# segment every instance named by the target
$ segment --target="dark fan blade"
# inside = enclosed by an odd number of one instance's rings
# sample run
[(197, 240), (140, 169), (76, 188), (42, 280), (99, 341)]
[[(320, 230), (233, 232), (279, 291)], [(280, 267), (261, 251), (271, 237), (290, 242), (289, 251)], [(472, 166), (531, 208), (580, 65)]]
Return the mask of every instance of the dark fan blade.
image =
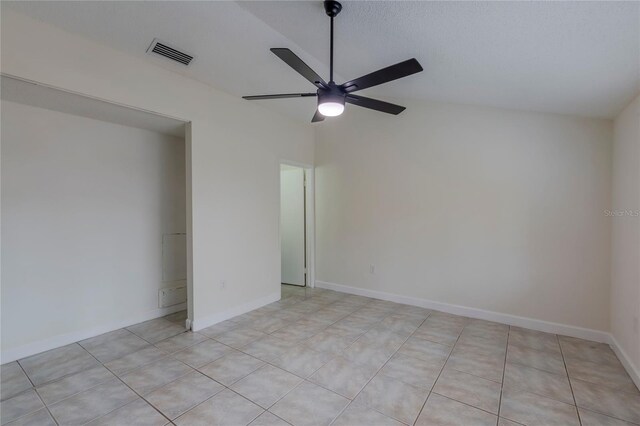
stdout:
[(322, 114), (321, 115), (317, 109), (312, 119), (312, 123), (315, 122), (323, 121), (325, 118)]
[(321, 77), (288, 48), (272, 48), (270, 50), (286, 63), (318, 88), (323, 88), (327, 85)]
[(406, 109), (405, 107), (370, 98), (358, 96), (356, 95), (348, 94), (345, 99), (346, 102), (362, 107), (368, 108), (387, 113), (396, 115), (400, 113)]
[(401, 78), (405, 77), (423, 70), (423, 68), (415, 58), (413, 58), (408, 60), (379, 70), (356, 79), (347, 82), (341, 85), (341, 89), (348, 93), (354, 91), (361, 90), (378, 85)]
[(318, 95), (315, 93), (294, 93), (290, 94), (281, 94), (263, 95), (247, 96), (243, 96), (243, 99), (250, 100), (254, 100), (277, 99), (291, 98), (304, 97), (314, 97)]

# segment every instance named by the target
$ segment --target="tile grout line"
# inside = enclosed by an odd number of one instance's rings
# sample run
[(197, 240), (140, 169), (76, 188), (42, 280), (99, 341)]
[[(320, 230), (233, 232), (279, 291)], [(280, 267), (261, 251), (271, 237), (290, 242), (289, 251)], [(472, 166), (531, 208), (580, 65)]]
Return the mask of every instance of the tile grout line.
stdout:
[[(496, 413), (488, 411), (487, 409), (482, 408), (478, 407), (466, 402), (462, 401), (461, 401), (450, 396), (445, 395), (436, 391), (432, 391), (429, 393), (437, 395), (450, 400), (454, 401), (472, 408), (476, 410), (482, 411), (491, 415), (494, 416), (499, 417)], [(456, 370), (454, 371), (458, 371), (460, 370)], [(461, 372), (464, 373), (466, 372)], [(487, 380), (489, 379), (484, 379)]]
[[(574, 403), (572, 404), (555, 396), (551, 396), (547, 394), (541, 393), (537, 391), (526, 389), (522, 389), (526, 392), (536, 396), (542, 398), (548, 399), (553, 401), (571, 406), (577, 407), (577, 406), (567, 371), (568, 371), (561, 351), (560, 355), (563, 360), (563, 364), (565, 371), (565, 375), (555, 372), (552, 372), (534, 367), (529, 365), (513, 362), (515, 364), (519, 367), (525, 369), (529, 369), (533, 370), (549, 375), (563, 377), (567, 378), (569, 382)], [(557, 340), (559, 336), (551, 333), (547, 333), (553, 335)], [(551, 354), (551, 352), (543, 351), (538, 351), (544, 353)]]
[(433, 392), (433, 388), (434, 388), (441, 375), (455, 348), (455, 346), (458, 342), (462, 333), (469, 322), (465, 318), (465, 324), (462, 329), (453, 345), (451, 346), (451, 350), (448, 355), (435, 380), (434, 379), (434, 383), (429, 392), (427, 398), (420, 409), (418, 415), (413, 423), (415, 423), (422, 413), (424, 409), (429, 398)]
[[(640, 394), (632, 392), (628, 392), (624, 390), (615, 389), (605, 385), (603, 385), (585, 380), (576, 378), (576, 380), (582, 381), (591, 385), (597, 386), (599, 389), (603, 388), (607, 390), (614, 391), (624, 394), (628, 394), (636, 396), (640, 396)], [(591, 408), (580, 407), (587, 411), (593, 412), (609, 418), (615, 419), (624, 422), (634, 425), (638, 424), (615, 416), (608, 413), (601, 412)], [(582, 421), (579, 412), (577, 404), (573, 390), (573, 386), (571, 382), (571, 379), (568, 373), (568, 369), (565, 362), (565, 368), (567, 372), (567, 376), (571, 389), (574, 399), (575, 406), (578, 413), (579, 420)], [(563, 357), (563, 361), (565, 361), (564, 355), (561, 348), (562, 355)]]
[[(171, 423), (171, 419), (167, 417), (154, 406), (147, 401), (144, 397), (137, 392), (126, 383), (116, 374), (102, 363), (85, 348), (82, 348), (97, 361), (106, 369), (116, 377), (120, 382), (148, 404), (161, 415), (165, 418)], [(114, 412), (119, 409), (128, 405), (136, 401), (133, 400), (116, 408), (93, 419), (89, 420), (90, 422), (103, 417)]]
[(507, 339), (504, 358), (502, 377), (501, 387), (499, 399), (498, 410), (498, 422), (499, 422), (501, 410), (503, 394), (504, 394), (504, 387), (506, 368), (506, 361), (507, 359), (509, 342), (511, 330), (511, 326), (509, 324), (507, 334)]
[(16, 364), (18, 365), (25, 376), (29, 381), (31, 385), (31, 388), (22, 391), (2, 401), (3, 403), (23, 394), (27, 393), (28, 391), (33, 390), (36, 395), (43, 405), (43, 407), (27, 413), (13, 420), (9, 423), (12, 423), (18, 420), (34, 413), (42, 409), (42, 408), (46, 409), (49, 414), (56, 424), (59, 425), (58, 421), (54, 417), (49, 409), (49, 408), (40, 395), (34, 383), (26, 372), (23, 367), (17, 359)]
[[(368, 385), (380, 372), (387, 364), (398, 352), (403, 345), (407, 342), (432, 314), (432, 310), (428, 310), (429, 312), (426, 318), (422, 320), (419, 326), (411, 333), (405, 339), (391, 355), (382, 365), (360, 390), (354, 397), (351, 401), (340, 414), (357, 398)], [(380, 411), (373, 407), (368, 407), (385, 416), (393, 419), (405, 424), (403, 421), (399, 420), (380, 412)], [(381, 320), (377, 322), (380, 323), (393, 314), (390, 313)], [(430, 391), (429, 391), (425, 400), (425, 404), (428, 398)], [(399, 381), (403, 383), (405, 382)]]
[[(333, 423), (339, 416), (343, 414), (346, 409), (353, 403), (360, 394), (366, 387), (379, 373), (381, 369), (385, 366), (388, 361), (388, 359), (376, 372), (358, 392), (353, 399), (349, 399), (349, 403), (345, 406), (332, 422)], [(386, 417), (397, 421), (403, 424), (407, 424), (400, 420), (383, 413), (374, 407), (367, 407)], [(319, 386), (325, 388), (322, 385), (314, 383)], [(332, 392), (331, 390), (327, 389)]]
[[(210, 364), (222, 358), (227, 355), (223, 355), (223, 356), (210, 362), (206, 364), (201, 367), (196, 368), (184, 363), (182, 363), (186, 365), (194, 370), (200, 374), (221, 385), (224, 388), (217, 392), (213, 395), (198, 403), (189, 408), (179, 415), (173, 420), (168, 419), (171, 424), (175, 424), (174, 421), (181, 417), (190, 411), (219, 395), (219, 394), (225, 390), (228, 390), (240, 396), (255, 405), (264, 410), (260, 415), (262, 415), (265, 410), (259, 405), (240, 394), (229, 387), (217, 381), (213, 378), (207, 375), (203, 372), (198, 369)], [(167, 383), (152, 390), (149, 394), (158, 390), (170, 384), (175, 382), (193, 372), (188, 372)], [(131, 388), (131, 389), (150, 405), (166, 418), (169, 419), (166, 416), (142, 395), (138, 394), (136, 391)], [(243, 378), (256, 371), (257, 369), (250, 373), (243, 377)], [(172, 357), (175, 361), (182, 362), (178, 360)], [(229, 346), (230, 349), (237, 350), (234, 348)], [(255, 418), (251, 420), (252, 423), (255, 419)], [(242, 379), (240, 379), (233, 383), (235, 383)], [(263, 368), (259, 367), (258, 369)], [(223, 343), (217, 342), (221, 344)]]
[[(27, 378), (31, 384), (32, 388), (34, 388), (36, 387), (34, 383), (27, 373), (23, 366), (21, 365), (20, 360), (16, 360), (16, 362), (20, 368), (23, 373)], [(20, 393), (22, 393), (21, 391)]]
[[(40, 395), (34, 383), (27, 373), (26, 371), (20, 362), (20, 360), (16, 360), (16, 362), (25, 376), (31, 384), (33, 390), (40, 400), (50, 416), (54, 421), (57, 426), (59, 423), (55, 417), (54, 417), (49, 408)], [(17, 396), (27, 391), (27, 390), (23, 391), (14, 396)], [(12, 422), (19, 419), (20, 418), (12, 420)], [(32, 412), (27, 414), (35, 412), (35, 411)]]
[[(289, 425), (293, 426), (292, 424), (268, 409), (259, 416), (257, 417), (259, 417), (265, 414), (263, 413), (268, 413), (276, 417)], [(270, 407), (271, 409), (277, 402)], [(294, 389), (298, 387), (297, 385)], [(251, 422), (255, 421), (255, 419)], [(248, 425), (250, 426), (250, 424)]]
[[(11, 397), (6, 399), (5, 402), (17, 396), (24, 394), (30, 390), (34, 391), (43, 404), (44, 408), (46, 408), (49, 413), (56, 424), (59, 424), (51, 412), (48, 405), (44, 401), (38, 391), (37, 387), (21, 365), (20, 360), (16, 360), (16, 362), (20, 367), (32, 386), (30, 389), (26, 389)], [(96, 367), (91, 367), (84, 370), (79, 371), (75, 373), (70, 373), (53, 380), (51, 380), (40, 385), (40, 387), (51, 384), (69, 377), (75, 374), (83, 372)], [(17, 420), (25, 416), (41, 409), (41, 408), (34, 411), (28, 413), (18, 418), (13, 420), (12, 422)], [(72, 395), (76, 395), (78, 392)]]
[[(546, 373), (559, 375), (560, 373), (554, 371), (546, 370), (537, 366), (529, 365), (525, 364), (521, 362), (512, 360), (510, 363), (515, 364), (519, 366), (537, 370)], [(548, 351), (540, 350), (533, 348), (520, 345), (511, 343), (508, 343), (507, 348), (507, 352), (509, 346), (514, 346), (521, 349), (530, 350), (537, 352), (539, 352), (543, 355), (556, 355), (558, 354)], [(565, 368), (565, 374), (566, 372), (566, 366)], [(564, 366), (564, 361), (563, 364)]]
[(83, 373), (95, 368), (102, 367), (106, 369), (106, 370), (114, 375), (114, 377), (111, 377), (99, 383), (97, 383), (67, 396), (50, 404), (50, 405), (54, 405), (58, 403), (66, 400), (86, 391), (91, 390), (117, 377), (111, 370), (102, 364), (99, 366), (91, 367), (91, 368), (67, 375), (63, 377), (58, 380), (46, 383), (47, 385), (58, 382), (77, 374)]
[[(307, 380), (311, 376), (302, 379), (304, 380), (294, 388), (294, 389), (298, 387), (305, 382), (318, 386), (330, 392), (349, 400), (349, 403), (332, 419), (331, 423), (335, 422), (335, 421), (351, 404), (368, 383), (373, 379), (386, 364), (389, 361), (387, 360), (376, 372), (372, 377), (362, 388), (356, 395), (353, 399), (346, 397), (330, 389), (328, 389), (324, 386), (320, 384)], [(317, 335), (321, 333), (331, 326), (343, 319), (351, 315), (364, 308), (369, 303), (365, 303), (361, 305), (358, 305), (358, 309), (357, 309), (337, 320), (329, 324), (321, 331), (315, 334)], [(317, 371), (329, 362), (339, 356), (344, 352), (344, 349), (337, 354), (332, 352), (320, 351), (318, 352), (330, 353), (333, 357), (322, 366), (315, 370)], [(358, 340), (365, 334), (374, 327), (370, 327), (366, 332), (360, 333), (356, 339), (347, 346), (348, 348), (352, 345)], [(393, 315), (393, 311), (389, 311), (389, 313), (379, 320), (374, 322), (377, 324), (381, 323), (385, 319)], [(415, 333), (415, 330), (404, 340), (403, 344)], [(284, 396), (274, 403), (270, 408), (282, 399), (292, 391), (292, 389)], [(393, 353), (389, 359), (391, 359), (399, 349), (402, 345), (402, 343), (399, 348)], [(385, 414), (381, 413), (380, 414), (386, 417), (390, 417)], [(336, 303), (336, 301), (325, 305), (328, 306), (332, 304), (332, 303)], [(422, 325), (426, 319), (426, 318), (419, 324)], [(304, 340), (305, 342), (316, 335)], [(361, 365), (360, 363), (354, 362), (356, 364)], [(303, 342), (299, 342), (299, 344), (304, 344)], [(266, 362), (271, 365), (270, 362), (264, 361)], [(379, 412), (373, 408), (374, 411)], [(312, 314), (317, 311), (313, 311)], [(431, 311), (427, 317), (431, 314)], [(252, 356), (254, 355), (248, 354), (246, 354)], [(273, 367), (281, 368), (277, 366)], [(419, 328), (419, 325), (416, 329)]]
[(567, 366), (559, 336), (556, 333), (556, 340), (558, 344), (565, 369), (565, 371), (570, 388), (572, 396), (576, 410), (576, 412), (578, 419), (579, 424), (582, 426), (582, 422), (580, 414), (578, 408), (577, 403), (573, 389), (573, 386), (570, 379)]
[[(44, 408), (46, 409), (49, 414), (56, 424), (57, 425), (59, 425), (59, 423), (55, 417), (54, 417), (49, 408), (45, 403), (41, 396), (36, 388), (34, 388), (34, 391), (42, 403)], [(15, 421), (25, 417), (27, 415), (32, 414), (39, 410), (39, 409), (32, 412), (25, 414), (25, 416), (21, 416), (21, 417), (12, 421), (12, 423)]]
[[(296, 374), (283, 369), (278, 366), (274, 365), (269, 361), (264, 360), (246, 352), (242, 351), (242, 349), (249, 345), (266, 337), (266, 336), (252, 341), (244, 345), (239, 348), (235, 348), (227, 345), (219, 341), (214, 338), (210, 338), (219, 343), (229, 347), (233, 350), (240, 352), (246, 355), (256, 359), (264, 363), (265, 364), (236, 380), (229, 386), (221, 384), (225, 388), (238, 395), (255, 405), (264, 410), (262, 413), (255, 418), (251, 420), (252, 423), (255, 419), (266, 412), (268, 412), (273, 415), (279, 418), (281, 418), (269, 410), (290, 393), (301, 385), (305, 382), (309, 382), (306, 379), (301, 377)], [(272, 404), (266, 409), (265, 409), (257, 403), (244, 396), (236, 391), (230, 387), (252, 374), (268, 365), (277, 368), (295, 376), (301, 379), (300, 383), (299, 383), (287, 392), (281, 397)], [(205, 400), (186, 411), (179, 416), (181, 416), (185, 414), (189, 411), (193, 409), (207, 401), (215, 397), (220, 392)], [(215, 381), (214, 379), (198, 369), (217, 361), (217, 359), (208, 363), (203, 366), (196, 368), (196, 371)], [(246, 325), (241, 325), (238, 327), (244, 327), (248, 328), (256, 330), (250, 326)], [(271, 336), (271, 334), (278, 330), (275, 330), (271, 333), (264, 333), (268, 336)], [(292, 341), (292, 345), (298, 344), (302, 344), (302, 342), (298, 342), (294, 343)], [(327, 325), (327, 327), (332, 325), (337, 322), (341, 320), (339, 319), (332, 324)], [(289, 424), (290, 423), (282, 419), (284, 421)], [(314, 313), (315, 311), (309, 312)], [(299, 301), (295, 303), (300, 303)], [(282, 327), (283, 329), (286, 325)], [(232, 329), (228, 331), (233, 331)], [(260, 331), (259, 329), (255, 331)], [(279, 340), (284, 340), (283, 338)], [(304, 316), (304, 313), (301, 315)], [(310, 298), (314, 296), (310, 296)], [(320, 310), (324, 308), (320, 308)], [(217, 358), (219, 359), (223, 357)], [(345, 315), (348, 316), (349, 314)]]
[(629, 425), (630, 426), (640, 426), (640, 423), (630, 422), (632, 421), (627, 420), (607, 414), (606, 414), (602, 412), (594, 410), (596, 409), (591, 409), (583, 408), (583, 410), (593, 413), (598, 414), (604, 417), (614, 419), (612, 420), (617, 420), (618, 422), (622, 422)]
[[(225, 390), (228, 390), (239, 396), (252, 404), (257, 406), (258, 408), (263, 410), (262, 412), (252, 419), (246, 424), (248, 425), (254, 421), (265, 412), (269, 411), (255, 402), (246, 397), (239, 393), (229, 387), (225, 386)], [(188, 410), (181, 414), (180, 416), (176, 417), (176, 421), (180, 417), (184, 416), (186, 414), (190, 411), (210, 400), (216, 397), (221, 393), (225, 391), (221, 389), (221, 391), (201, 402), (192, 407)]]
[[(283, 399), (290, 393), (301, 385), (306, 382), (319, 387), (344, 398), (348, 399), (350, 401), (346, 405), (331, 421), (331, 423), (335, 422), (335, 421), (344, 411), (350, 405), (353, 400), (323, 386), (317, 383), (308, 380), (313, 374), (330, 362), (338, 356), (340, 356), (340, 354), (331, 353), (331, 358), (307, 377), (305, 378), (301, 378), (302, 380), (301, 382), (289, 391), (270, 406), (267, 410), (269, 413), (273, 414), (270, 409)], [(297, 344), (305, 346), (305, 342), (312, 338), (316, 335), (321, 333), (329, 327), (333, 325), (352, 314), (358, 311), (363, 308), (367, 304), (362, 304), (364, 305), (359, 305), (358, 309), (333, 322), (329, 324), (322, 330), (307, 339), (299, 342), (293, 343), (291, 344)], [(271, 362), (263, 360), (245, 352), (242, 352), (247, 355), (251, 356), (277, 368), (281, 369), (288, 372), (288, 373), (293, 374), (300, 378), (297, 374), (290, 372), (275, 365), (271, 364)], [(354, 341), (350, 343), (347, 347), (351, 346), (356, 341), (366, 332), (359, 334)], [(315, 350), (313, 347), (309, 349), (314, 350), (317, 352), (325, 353), (329, 354), (329, 352)], [(335, 302), (335, 301), (325, 305), (328, 306)], [(314, 311), (307, 314), (312, 314), (318, 311)], [(238, 381), (234, 382), (235, 384), (242, 379), (239, 379)], [(310, 299), (315, 296), (309, 296)], [(296, 303), (301, 303), (300, 301)], [(321, 308), (320, 310), (325, 308)], [(280, 339), (283, 340), (285, 339)], [(249, 375), (245, 376), (246, 377)]]
[[(94, 357), (100, 364), (99, 366), (95, 366), (73, 373), (68, 374), (60, 377), (60, 378), (47, 382), (40, 386), (41, 387), (55, 383), (67, 379), (74, 375), (84, 373), (90, 370), (95, 368), (102, 367), (106, 370), (114, 376), (110, 377), (99, 383), (90, 386), (86, 388), (74, 393), (67, 396), (50, 404), (53, 405), (66, 400), (75, 396), (83, 392), (94, 389), (99, 386), (109, 381), (119, 378), (117, 374), (104, 364), (102, 363)], [(151, 363), (147, 363), (124, 373), (128, 373), (143, 367)], [(160, 358), (154, 361), (160, 361), (163, 358)], [(49, 405), (45, 404), (48, 408)], [(38, 390), (34, 388), (34, 390)]]
[[(266, 412), (267, 412), (279, 418), (281, 418), (268, 410), (288, 394), (303, 383), (306, 380), (296, 375), (302, 381), (275, 402), (267, 409), (265, 409), (257, 403), (253, 401), (231, 388), (236, 383), (268, 365), (281, 369), (281, 368), (271, 364), (266, 361), (241, 351), (242, 350), (230, 347), (233, 350), (252, 357), (264, 363), (265, 364), (241, 377), (236, 380), (228, 386), (217, 381), (212, 377), (203, 372), (198, 369), (215, 362), (224, 357), (224, 356), (210, 362), (201, 367), (195, 368), (199, 373), (221, 384), (226, 389), (240, 396), (255, 405), (264, 410), (258, 417)], [(185, 414), (189, 411), (218, 395), (222, 390), (221, 391), (192, 407), (180, 415), (179, 417)], [(250, 423), (256, 420), (253, 418)], [(290, 374), (296, 374), (286, 371)], [(246, 345), (253, 343), (251, 342)]]
[[(495, 384), (499, 384), (501, 385), (502, 383), (494, 379), (490, 379), (486, 377), (481, 376), (476, 373), (472, 373), (465, 371), (459, 369), (454, 367), (450, 367), (448, 368), (457, 372), (463, 373), (467, 375), (487, 381), (493, 382)], [(450, 397), (449, 397), (447, 398), (454, 399)], [(461, 402), (463, 401), (458, 401)]]
[[(83, 372), (85, 372), (91, 369), (98, 367), (98, 365), (93, 365), (77, 371), (65, 374), (61, 376), (54, 379), (49, 380), (38, 385), (33, 384), (33, 388), (46, 386), (68, 378), (76, 374)], [(79, 346), (83, 349), (85, 348), (80, 345)], [(75, 344), (78, 342), (75, 342), (71, 344)], [(99, 360), (100, 365), (102, 365)], [(67, 346), (69, 345), (64, 345)], [(44, 351), (47, 352), (49, 351)]]
[[(188, 331), (190, 330), (185, 329), (182, 331), (173, 335), (171, 335), (156, 342), (155, 343), (149, 340), (146, 339), (140, 335), (132, 331), (127, 328), (124, 328), (128, 331), (137, 337), (143, 340), (149, 344), (153, 346), (155, 346), (155, 344), (172, 337), (174, 337)], [(177, 325), (172, 323), (171, 323), (170, 325)], [(134, 326), (138, 324), (134, 324), (133, 326)]]
[[(291, 424), (274, 413), (270, 411), (270, 409), (292, 392), (296, 389), (303, 384), (308, 381), (307, 378), (304, 378), (294, 373), (277, 366), (270, 363), (272, 362), (263, 360), (245, 352), (242, 353), (260, 360), (266, 363), (266, 365), (271, 365), (276, 368), (282, 369), (282, 370), (294, 375), (297, 377), (301, 378), (301, 382), (295, 386), (275, 402), (267, 409), (264, 411), (282, 420), (287, 424)], [(307, 377), (309, 377), (312, 375), (327, 363), (323, 363), (323, 365), (319, 367)], [(303, 341), (298, 342), (291, 342), (292, 346), (297, 344), (304, 345)], [(272, 333), (266, 333), (270, 336), (277, 331), (285, 327), (287, 326), (278, 329), (271, 332)], [(242, 378), (234, 382), (234, 384), (238, 382), (249, 375), (247, 375)], [(342, 318), (329, 325), (330, 326), (341, 320)], [(331, 423), (336, 420), (334, 418)], [(336, 419), (337, 417), (341, 414), (337, 414)], [(280, 356), (275, 359), (281, 358)], [(305, 294), (305, 300), (307, 297)], [(309, 296), (310, 298), (314, 296)], [(345, 317), (349, 315), (348, 313)], [(254, 370), (254, 372), (256, 371), (258, 370)], [(252, 374), (252, 372), (248, 374)], [(307, 339), (303, 340), (306, 341)], [(314, 349), (309, 348), (312, 350)], [(280, 339), (283, 340), (285, 339)]]
[[(478, 407), (468, 403), (440, 393), (432, 390), (430, 393), (433, 393), (451, 400), (455, 401), (473, 408), (478, 410), (486, 412), (495, 416), (498, 415), (485, 409)], [(449, 367), (449, 369), (468, 375), (487, 381), (502, 385), (502, 383), (495, 380), (491, 379), (461, 370), (457, 369), (453, 367)], [(417, 336), (420, 338), (435, 343), (443, 345), (443, 343), (437, 342)], [(458, 340), (461, 335), (461, 333), (453, 345), (452, 353)], [(446, 361), (445, 366), (441, 369), (441, 373), (446, 365)], [(450, 355), (447, 359), (448, 362)], [(434, 386), (435, 388), (435, 381)]]
[[(427, 398), (423, 404), (418, 415), (419, 416), (422, 412), (427, 401), (429, 396), (433, 393), (443, 397), (484, 412), (496, 416), (496, 414), (475, 406), (448, 396), (440, 394), (440, 393), (433, 391), (433, 389), (442, 372), (443, 372), (447, 362), (452, 354), (454, 348), (458, 341), (460, 337), (462, 332), (458, 334), (456, 340), (453, 345), (449, 345), (444, 343), (438, 342), (419, 336), (413, 336), (417, 331), (426, 321), (433, 311), (432, 310), (425, 320), (418, 326), (398, 349), (376, 373), (376, 376), (381, 371), (391, 358), (396, 355), (404, 344), (412, 337), (423, 340), (440, 345), (447, 346), (451, 346), (451, 350), (447, 356), (447, 358), (442, 366), (438, 375), (434, 381), (434, 384), (428, 392)], [(456, 371), (466, 374), (496, 383), (498, 382), (479, 376), (459, 370), (452, 368)], [(391, 377), (392, 378), (410, 386), (416, 386), (411, 384), (395, 378)], [(385, 414), (380, 412), (371, 406), (370, 408), (388, 417), (390, 417)], [(416, 359), (420, 359), (409, 355), (405, 355), (405, 356)]]
[[(225, 356), (224, 355), (202, 366), (197, 368), (183, 362), (175, 358), (170, 354), (166, 357), (172, 359), (185, 365), (193, 370), (185, 373), (162, 385), (148, 392), (146, 396), (185, 377), (189, 374), (196, 372), (223, 386), (223, 389), (211, 396), (191, 407), (176, 417), (176, 419), (203, 403), (213, 398), (226, 389), (233, 390), (199, 370), (199, 369)], [(170, 419), (163, 413), (151, 402), (143, 395), (139, 393), (125, 383), (126, 382), (122, 382), (141, 398), (167, 419), (173, 424), (173, 420)], [(129, 371), (132, 372), (138, 369), (138, 368)], [(117, 377), (122, 381), (124, 380)], [(235, 349), (230, 347), (229, 347), (231, 349)]]
[[(216, 383), (220, 383), (225, 388), (262, 409), (264, 411), (250, 422), (254, 422), (256, 418), (267, 412), (279, 418), (281, 418), (269, 410), (288, 394), (304, 383), (306, 379), (270, 363), (270, 361), (266, 361), (251, 354), (242, 351), (243, 348), (265, 337), (260, 338), (248, 343), (240, 348), (236, 348), (229, 346), (232, 350), (239, 352), (256, 359), (264, 363), (265, 364), (241, 377), (236, 380), (228, 386), (216, 381)], [(300, 382), (272, 404), (266, 409), (257, 403), (253, 401), (230, 387), (259, 370), (267, 366), (268, 365), (280, 369), (301, 379)], [(180, 415), (179, 417), (207, 401), (213, 398), (222, 391), (221, 391), (191, 408)], [(214, 379), (198, 369), (215, 362), (219, 359), (223, 358), (224, 356), (204, 365), (204, 366), (196, 368), (196, 371), (215, 381)], [(283, 419), (282, 420), (289, 424), (291, 424)], [(212, 340), (218, 341), (212, 338)], [(219, 342), (221, 344), (225, 343)]]
[[(192, 410), (196, 408), (217, 396), (225, 390), (232, 390), (223, 385), (224, 389), (209, 397), (197, 404), (187, 410), (179, 415), (173, 420), (169, 420), (171, 424), (175, 424), (175, 422), (173, 422), (186, 414)], [(256, 419), (251, 420), (252, 421)], [(154, 408), (155, 410), (155, 405)]]

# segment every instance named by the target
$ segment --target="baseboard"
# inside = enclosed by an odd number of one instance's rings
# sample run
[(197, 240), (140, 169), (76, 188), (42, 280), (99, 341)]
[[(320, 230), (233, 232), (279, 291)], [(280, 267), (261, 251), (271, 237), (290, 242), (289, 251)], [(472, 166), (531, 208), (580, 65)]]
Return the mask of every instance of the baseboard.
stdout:
[(125, 320), (114, 322), (89, 329), (77, 331), (56, 336), (13, 348), (3, 350), (0, 354), (0, 363), (4, 364), (43, 352), (83, 340), (126, 327), (163, 316), (186, 309), (186, 303), (183, 303), (169, 307), (155, 309), (129, 318)]
[(272, 293), (268, 296), (245, 303), (219, 313), (202, 318), (195, 318), (192, 323), (191, 327), (193, 331), (197, 331), (248, 312), (280, 300), (281, 296), (281, 291), (279, 290), (276, 292)]
[(316, 280), (316, 287), (352, 294), (400, 303), (463, 316), (497, 322), (535, 330), (585, 339), (603, 343), (611, 343), (610, 334), (607, 332), (529, 318), (463, 306), (450, 304), (424, 299), (405, 296), (374, 290), (365, 289), (356, 287)]
[(610, 339), (609, 344), (612, 349), (625, 368), (626, 370), (638, 389), (640, 389), (640, 370), (637, 365), (636, 367), (626, 353), (618, 343), (613, 334), (610, 334)]
[[(0, 351), (0, 363), (3, 364), (73, 343), (119, 329), (186, 309), (186, 302), (172, 307), (155, 309), (122, 321), (111, 323), (101, 326), (56, 336), (6, 350)], [(280, 300), (281, 295), (279, 290), (267, 296), (201, 319), (194, 319), (191, 325), (191, 330), (196, 331), (261, 307)]]

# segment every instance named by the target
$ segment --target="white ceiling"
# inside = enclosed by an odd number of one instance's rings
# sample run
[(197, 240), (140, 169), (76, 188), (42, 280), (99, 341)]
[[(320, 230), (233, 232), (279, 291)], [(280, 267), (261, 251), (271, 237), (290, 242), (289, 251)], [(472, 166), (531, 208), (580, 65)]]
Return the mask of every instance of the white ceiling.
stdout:
[[(430, 100), (599, 117), (613, 117), (640, 91), (640, 2), (479, 2), (345, 1), (343, 11), (336, 19), (336, 81), (350, 79), (415, 56), (425, 68), (425, 72), (366, 91), (365, 95), (402, 99)], [(329, 23), (320, 1), (280, 2), (263, 1), (251, 2), (3, 2), (1, 7), (8, 7), (199, 80), (236, 95), (312, 91), (313, 87), (268, 51), (270, 47), (289, 47), (324, 77), (328, 72)], [(189, 69), (145, 54), (146, 49), (155, 37), (197, 55)], [(313, 115), (315, 99), (263, 101), (264, 105), (305, 121)]]

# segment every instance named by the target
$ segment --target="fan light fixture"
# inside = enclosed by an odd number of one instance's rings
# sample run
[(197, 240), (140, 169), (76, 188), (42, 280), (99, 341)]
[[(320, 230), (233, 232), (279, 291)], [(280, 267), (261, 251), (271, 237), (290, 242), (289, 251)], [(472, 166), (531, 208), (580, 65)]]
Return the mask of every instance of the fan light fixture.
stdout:
[(326, 117), (333, 117), (338, 116), (342, 114), (345, 108), (345, 99), (344, 95), (324, 94), (318, 94), (318, 112), (322, 115)]
[(342, 114), (344, 110), (344, 104), (336, 102), (326, 102), (318, 105), (318, 109), (319, 113), (326, 117), (333, 117), (338, 116)]

